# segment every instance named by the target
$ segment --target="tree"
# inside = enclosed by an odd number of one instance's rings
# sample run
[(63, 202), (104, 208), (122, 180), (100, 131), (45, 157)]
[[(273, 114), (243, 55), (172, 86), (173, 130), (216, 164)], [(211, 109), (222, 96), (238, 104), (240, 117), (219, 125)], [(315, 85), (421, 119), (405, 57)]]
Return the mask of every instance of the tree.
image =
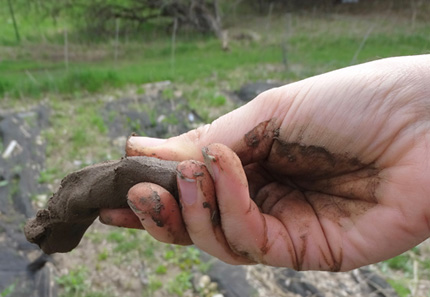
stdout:
[(12, 0), (8, 0), (8, 4), (10, 12), (14, 27), (16, 38), (17, 42), (20, 42), (20, 36), (17, 25), (13, 8), (11, 1)]
[[(56, 16), (60, 12), (71, 16), (87, 29), (98, 34), (112, 34), (115, 22), (120, 18), (122, 26), (138, 27), (143, 24), (154, 20), (163, 21), (168, 27), (176, 21), (179, 28), (186, 25), (192, 27), (201, 32), (207, 33), (211, 32), (220, 38), (221, 34), (221, 17), (219, 11), (218, 0), (48, 0), (44, 2), (47, 9), (55, 9)], [(53, 15), (53, 11), (48, 14)], [(52, 2), (51, 5), (46, 4)]]

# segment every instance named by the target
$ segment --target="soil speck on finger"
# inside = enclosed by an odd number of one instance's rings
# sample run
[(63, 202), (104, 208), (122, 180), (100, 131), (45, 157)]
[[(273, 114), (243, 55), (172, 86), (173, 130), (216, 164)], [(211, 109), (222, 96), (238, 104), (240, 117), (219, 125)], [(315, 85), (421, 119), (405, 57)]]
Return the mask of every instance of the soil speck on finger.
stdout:
[(215, 204), (213, 207), (209, 202), (206, 201), (202, 203), (203, 208), (204, 208), (209, 210), (211, 215), (211, 220), (213, 228), (214, 227), (219, 225), (220, 223), (220, 218), (218, 210)]
[(153, 208), (154, 214), (155, 212), (158, 216), (164, 208), (164, 206), (161, 202), (161, 198), (157, 192), (155, 191), (154, 190), (151, 196), (151, 201), (154, 205)]

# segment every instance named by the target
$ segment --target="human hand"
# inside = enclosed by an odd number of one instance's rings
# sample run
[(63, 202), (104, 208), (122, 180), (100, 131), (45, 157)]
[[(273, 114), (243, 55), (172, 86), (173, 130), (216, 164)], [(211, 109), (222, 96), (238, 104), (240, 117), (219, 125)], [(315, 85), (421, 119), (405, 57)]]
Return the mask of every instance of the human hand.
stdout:
[(164, 159), (182, 161), (178, 167), (179, 204), (164, 188), (151, 184), (139, 184), (130, 189), (128, 197), (132, 210), (101, 210), (101, 220), (116, 226), (145, 228), (154, 238), (167, 243), (192, 244), (226, 262), (234, 264), (263, 263), (267, 265), (289, 267), (299, 270), (316, 270), (345, 271), (392, 257), (414, 246), (430, 236), (430, 55), (384, 59), (331, 72), (264, 92), (248, 104), (218, 119), (212, 123), (182, 135), (165, 140), (133, 136), (127, 143), (127, 155), (146, 155)]

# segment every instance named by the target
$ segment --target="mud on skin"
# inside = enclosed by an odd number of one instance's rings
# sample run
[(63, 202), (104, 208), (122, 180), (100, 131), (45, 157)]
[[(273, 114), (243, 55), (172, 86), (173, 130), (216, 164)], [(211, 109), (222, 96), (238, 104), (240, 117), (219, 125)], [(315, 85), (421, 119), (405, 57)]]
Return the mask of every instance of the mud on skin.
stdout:
[[(297, 142), (286, 142), (279, 137), (280, 133), (278, 120), (275, 119), (263, 122), (247, 133), (234, 149), (243, 161), (244, 167), (249, 183), (250, 195), (262, 212), (268, 214), (276, 216), (280, 214), (275, 212), (276, 206), (283, 203), (287, 200), (293, 199), (291, 192), (300, 193), (303, 205), (294, 209), (295, 217), (303, 221), (305, 217), (313, 217), (317, 219), (324, 217), (342, 227), (341, 219), (347, 217), (353, 219), (365, 213), (378, 204), (377, 191), (380, 181), (379, 174), (380, 170), (373, 163), (365, 164), (356, 156), (333, 153), (324, 147), (309, 145)], [(294, 249), (286, 248), (292, 256), (291, 262), (296, 270), (300, 270), (306, 253), (307, 235), (301, 235), (300, 239), (302, 244)], [(323, 254), (321, 256), (328, 268), (333, 271), (341, 270), (343, 255), (342, 250), (336, 252), (329, 249), (329, 255)], [(274, 195), (274, 190), (284, 192), (278, 199), (267, 200)], [(262, 259), (268, 250), (268, 246), (262, 246), (260, 250)], [(257, 255), (247, 255), (246, 250), (239, 253), (250, 258), (261, 258)], [(269, 189), (276, 183), (280, 189)]]
[[(216, 203), (216, 199), (214, 196), (213, 182), (208, 182), (206, 175), (210, 176), (208, 170), (204, 163), (193, 161), (189, 164), (180, 164), (177, 171), (179, 178), (187, 180), (188, 178), (183, 175), (182, 171), (194, 170), (192, 179), (198, 183), (199, 187), (202, 191), (202, 193), (206, 200), (202, 203), (202, 207), (210, 212), (211, 221), (214, 228), (220, 224), (220, 220), (218, 207)], [(196, 167), (199, 170), (195, 171)]]
[(165, 208), (161, 201), (161, 198), (157, 192), (153, 190), (151, 195), (149, 198), (143, 197), (140, 200), (141, 205), (143, 205), (147, 204), (150, 206), (149, 209), (149, 213), (147, 213), (156, 224), (159, 227), (163, 227), (164, 225), (161, 214), (161, 211)]
[[(231, 247), (225, 237), (225, 233), (222, 228), (219, 208), (218, 207), (215, 194), (214, 184), (207, 167), (205, 164), (197, 161), (182, 162), (178, 167), (178, 176), (185, 180), (191, 179), (195, 181), (204, 198), (200, 205), (196, 205), (197, 207), (201, 207), (204, 211), (209, 213), (213, 234), (216, 240), (228, 255), (244, 264), (255, 264), (256, 262), (249, 261), (249, 257), (245, 257)], [(210, 158), (212, 162), (218, 162), (215, 157), (207, 155), (206, 158)], [(192, 176), (189, 175), (185, 176), (185, 172), (193, 172)], [(204, 155), (206, 152), (206, 148), (201, 149)]]

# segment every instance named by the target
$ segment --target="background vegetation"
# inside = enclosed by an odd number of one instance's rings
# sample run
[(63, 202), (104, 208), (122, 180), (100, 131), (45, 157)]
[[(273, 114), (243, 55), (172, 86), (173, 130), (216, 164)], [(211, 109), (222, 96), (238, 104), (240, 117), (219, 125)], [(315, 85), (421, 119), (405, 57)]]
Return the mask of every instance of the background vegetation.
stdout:
[[(45, 0), (2, 0), (0, 4), (0, 108), (22, 109), (41, 103), (49, 105), (51, 109), (51, 128), (44, 132), (44, 139), (47, 143), (47, 163), (39, 181), (56, 187), (60, 178), (69, 171), (86, 164), (121, 156), (118, 151), (111, 147), (100, 111), (106, 102), (129, 96), (142, 94), (147, 91), (144, 84), (168, 80), (173, 84), (162, 92), (164, 96), (175, 100), (177, 91), (202, 117), (204, 121), (210, 121), (238, 105), (229, 101), (222, 93), (235, 91), (243, 84), (250, 81), (272, 79), (285, 83), (353, 64), (390, 56), (430, 53), (430, 8), (426, 1), (361, 1), (357, 4), (341, 4), (337, 1), (137, 1), (115, 0), (105, 1)], [(108, 296), (117, 294), (95, 276), (114, 266), (133, 265), (132, 259), (145, 259), (146, 270), (152, 272), (142, 296), (153, 296), (154, 292), (162, 292), (160, 296), (182, 295), (191, 290), (191, 270), (203, 271), (208, 268), (198, 258), (198, 251), (192, 248), (185, 249), (160, 245), (132, 230), (120, 230), (104, 229), (99, 226), (88, 234), (85, 241), (94, 254), (89, 256), (82, 249), (61, 262), (59, 282), (63, 296)], [(429, 250), (417, 248), (403, 255), (383, 263), (376, 268), (389, 275), (391, 283), (401, 296), (414, 296), (418, 279), (430, 277)], [(70, 257), (78, 259), (70, 262)]]

